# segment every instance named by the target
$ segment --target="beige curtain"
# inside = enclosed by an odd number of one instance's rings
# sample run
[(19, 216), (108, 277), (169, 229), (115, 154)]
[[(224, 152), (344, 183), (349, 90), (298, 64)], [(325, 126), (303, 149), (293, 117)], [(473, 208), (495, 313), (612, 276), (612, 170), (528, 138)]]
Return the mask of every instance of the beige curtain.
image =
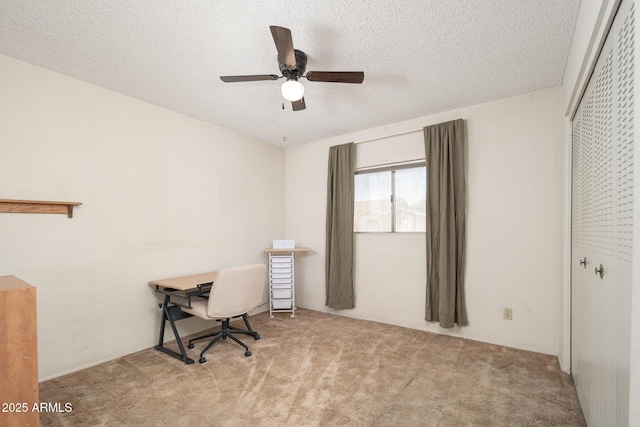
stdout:
[(338, 309), (345, 309), (354, 308), (353, 256), (354, 252), (353, 233), (354, 207), (355, 143), (330, 147), (328, 170), (326, 233), (326, 259), (325, 263), (326, 275), (326, 305), (331, 308)]
[(465, 248), (466, 232), (465, 228), (466, 206), (466, 136), (465, 123), (462, 119), (430, 126), (424, 128), (425, 152), (427, 171), (427, 216), (426, 239), (427, 266), (426, 321), (438, 321), (441, 327), (452, 328), (456, 322), (460, 326), (468, 325), (464, 294)]

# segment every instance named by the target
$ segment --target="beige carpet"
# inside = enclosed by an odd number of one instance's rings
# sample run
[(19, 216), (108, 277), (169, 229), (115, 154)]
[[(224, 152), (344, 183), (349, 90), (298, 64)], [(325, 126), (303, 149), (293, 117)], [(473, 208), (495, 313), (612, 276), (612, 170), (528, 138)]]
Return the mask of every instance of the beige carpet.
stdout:
[(219, 342), (208, 351), (206, 364), (198, 364), (197, 357), (208, 341), (200, 341), (189, 353), (197, 362), (188, 366), (152, 348), (81, 371), (40, 383), (40, 400), (46, 402), (72, 403), (72, 412), (41, 414), (42, 426), (165, 426), (557, 426), (586, 426), (570, 376), (561, 372), (555, 357), (388, 325), (301, 309), (294, 319), (283, 313), (272, 319), (264, 312), (251, 318), (252, 327), (263, 337), (258, 341), (242, 336), (254, 355), (245, 358), (243, 349), (229, 340)]

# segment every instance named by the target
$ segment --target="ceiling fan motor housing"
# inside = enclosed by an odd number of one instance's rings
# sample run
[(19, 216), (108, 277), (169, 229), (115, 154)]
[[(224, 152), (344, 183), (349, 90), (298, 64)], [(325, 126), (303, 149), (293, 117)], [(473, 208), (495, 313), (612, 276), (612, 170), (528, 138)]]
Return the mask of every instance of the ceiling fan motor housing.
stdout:
[(290, 79), (297, 79), (303, 76), (306, 69), (307, 59), (306, 54), (302, 51), (294, 49), (296, 63), (295, 67), (290, 67), (282, 63), (278, 57), (279, 68), (285, 78)]

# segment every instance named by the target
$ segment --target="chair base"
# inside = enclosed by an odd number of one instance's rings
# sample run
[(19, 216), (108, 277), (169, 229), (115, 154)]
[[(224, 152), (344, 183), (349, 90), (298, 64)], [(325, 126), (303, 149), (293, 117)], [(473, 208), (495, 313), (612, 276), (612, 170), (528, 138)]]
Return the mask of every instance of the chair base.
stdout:
[(248, 330), (236, 328), (229, 325), (230, 318), (222, 319), (222, 325), (221, 330), (216, 332), (197, 337), (189, 340), (188, 347), (190, 349), (194, 348), (193, 342), (203, 339), (214, 337), (214, 338), (205, 348), (200, 354), (199, 362), (204, 363), (207, 361), (204, 355), (213, 345), (221, 339), (229, 338), (245, 349), (245, 356), (251, 356), (252, 353), (246, 345), (232, 334), (244, 334), (252, 336), (256, 340), (260, 340), (260, 335), (255, 331), (253, 331), (248, 321), (248, 316), (246, 313), (241, 316), (236, 316), (233, 318), (242, 317)]

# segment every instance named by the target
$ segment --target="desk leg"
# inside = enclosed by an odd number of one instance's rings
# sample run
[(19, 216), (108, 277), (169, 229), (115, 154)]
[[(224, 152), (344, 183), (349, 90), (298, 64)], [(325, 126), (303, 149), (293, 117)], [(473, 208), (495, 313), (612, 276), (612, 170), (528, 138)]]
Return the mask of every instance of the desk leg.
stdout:
[[(173, 357), (183, 361), (186, 364), (193, 364), (194, 360), (188, 357), (181, 341), (181, 339), (175, 324), (175, 320), (179, 320), (191, 316), (190, 314), (182, 312), (178, 306), (170, 306), (170, 296), (166, 295), (163, 303), (161, 307), (163, 311), (158, 344), (155, 349), (163, 352)], [(163, 342), (164, 340), (165, 324), (168, 320), (179, 347), (181, 353), (178, 353), (168, 348), (164, 347)], [(176, 311), (179, 313), (172, 313), (172, 311)]]

